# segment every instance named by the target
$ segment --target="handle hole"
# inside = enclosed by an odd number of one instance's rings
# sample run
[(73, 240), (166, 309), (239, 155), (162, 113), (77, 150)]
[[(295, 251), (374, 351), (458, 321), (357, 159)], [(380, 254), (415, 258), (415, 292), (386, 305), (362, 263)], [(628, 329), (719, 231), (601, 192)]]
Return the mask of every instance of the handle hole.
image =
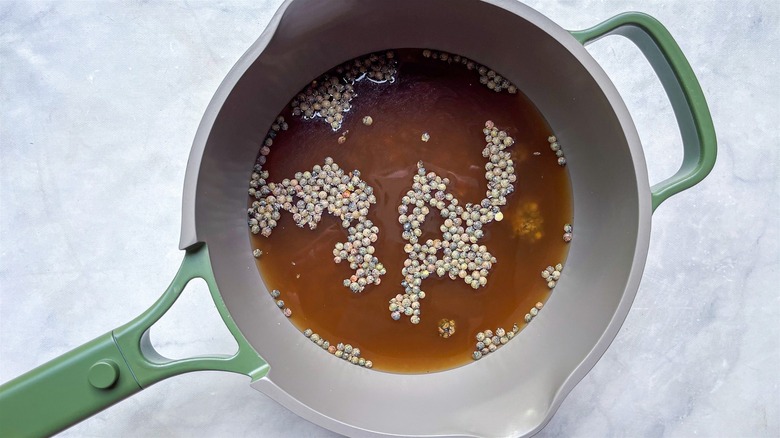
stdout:
[(152, 346), (161, 355), (170, 359), (180, 359), (197, 356), (220, 354), (233, 355), (238, 351), (238, 345), (223, 321), (213, 302), (206, 282), (198, 277), (188, 283), (177, 300), (170, 309), (150, 328), (149, 335)]
[(682, 140), (672, 106), (662, 85), (649, 62), (639, 49), (627, 39), (619, 36), (611, 36), (592, 43), (587, 46), (589, 52), (602, 67), (612, 81), (622, 97), (635, 124), (643, 147), (651, 185), (662, 181), (677, 172), (683, 161), (683, 153)]

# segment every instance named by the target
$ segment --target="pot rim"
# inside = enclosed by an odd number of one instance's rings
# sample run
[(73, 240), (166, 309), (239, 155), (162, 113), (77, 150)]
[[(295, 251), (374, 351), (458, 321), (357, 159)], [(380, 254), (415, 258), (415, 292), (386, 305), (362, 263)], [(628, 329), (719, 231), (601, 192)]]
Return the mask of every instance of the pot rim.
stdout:
[[(521, 17), (539, 28), (565, 48), (588, 72), (612, 107), (628, 144), (636, 176), (638, 207), (637, 239), (633, 255), (633, 261), (624, 290), (616, 309), (606, 328), (586, 356), (564, 380), (555, 393), (546, 412), (540, 416), (541, 420), (533, 429), (515, 431), (524, 435), (531, 435), (542, 429), (550, 420), (566, 396), (582, 379), (602, 356), (615, 337), (626, 317), (637, 292), (644, 268), (649, 247), (652, 208), (651, 203), (651, 194), (644, 155), (636, 128), (625, 104), (611, 80), (587, 50), (567, 31), (545, 16), (528, 6), (512, 0), (480, 0), (485, 3), (495, 6)], [(182, 205), (182, 222), (180, 248), (185, 250), (206, 240), (198, 236), (196, 218), (196, 195), (202, 159), (210, 133), (219, 113), (236, 84), (266, 48), (275, 35), (283, 17), (294, 0), (286, 0), (279, 8), (264, 31), (233, 67), (222, 82), (211, 101), (198, 128), (187, 164)], [(303, 418), (334, 431), (349, 435), (387, 435), (382, 432), (363, 429), (332, 418), (312, 408), (295, 398), (274, 382), (272, 372), (252, 384), (254, 388), (264, 393)], [(470, 433), (462, 433), (445, 436), (478, 436)]]

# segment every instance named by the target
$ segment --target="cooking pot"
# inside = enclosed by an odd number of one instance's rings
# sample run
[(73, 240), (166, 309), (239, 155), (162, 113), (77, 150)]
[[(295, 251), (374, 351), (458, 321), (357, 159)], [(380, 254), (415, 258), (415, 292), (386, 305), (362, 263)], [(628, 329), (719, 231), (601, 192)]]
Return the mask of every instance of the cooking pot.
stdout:
[[(185, 180), (180, 248), (186, 251), (181, 268), (161, 298), (138, 318), (0, 387), (0, 422), (4, 436), (53, 434), (167, 377), (198, 370), (230, 371), (250, 376), (253, 386), (301, 416), (330, 430), (349, 435), (448, 436), (526, 436), (541, 430), (570, 391), (603, 354), (622, 324), (636, 293), (647, 255), (652, 210), (671, 196), (700, 182), (713, 167), (716, 153), (715, 133), (704, 97), (690, 67), (669, 33), (654, 18), (638, 13), (622, 14), (584, 31), (568, 32), (532, 9), (511, 0), (339, 0), (287, 0), (266, 29), (225, 78), (206, 111), (191, 149)], [(269, 301), (253, 257), (246, 222), (246, 187), (264, 132), (292, 96), (317, 75), (344, 61), (374, 51), (406, 47), (435, 49), (462, 55), (502, 73), (534, 102), (566, 148), (578, 237), (571, 243), (566, 270), (542, 313), (499, 353), (455, 369), (429, 374), (401, 375), (345, 365), (303, 337)], [(650, 188), (640, 142), (631, 118), (616, 89), (582, 45), (609, 34), (626, 36), (642, 50), (659, 76), (677, 117), (685, 149), (682, 168), (667, 180)], [(149, 328), (170, 308), (190, 279), (204, 278), (218, 311), (240, 347), (235, 355), (170, 360), (156, 353), (149, 342)]]

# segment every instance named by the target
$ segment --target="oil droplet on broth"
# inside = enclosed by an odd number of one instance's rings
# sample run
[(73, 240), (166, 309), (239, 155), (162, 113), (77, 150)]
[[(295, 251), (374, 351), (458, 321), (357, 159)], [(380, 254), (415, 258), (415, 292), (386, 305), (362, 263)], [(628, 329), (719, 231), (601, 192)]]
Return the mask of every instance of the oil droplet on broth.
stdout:
[[(559, 163), (547, 140), (552, 132), (537, 108), (521, 93), (508, 93), (506, 83), (498, 81), (501, 93), (487, 87), (488, 70), (443, 56), (410, 49), (396, 50), (392, 59), (381, 56), (359, 60), (373, 76), (351, 83), (337, 79), (351, 74), (349, 68), (328, 72), (311, 88), (330, 93), (332, 102), (308, 101), (306, 91), (297, 96), (274, 125), (272, 145), (258, 155), (266, 184), (294, 179), (296, 173), (323, 167), (329, 156), (350, 183), (342, 199), (360, 201), (360, 196), (350, 198), (358, 190), (365, 197), (348, 226), (356, 226), (358, 215), (378, 230), (370, 244), (374, 251), (359, 277), (346, 260), (335, 263), (338, 245), (347, 242), (347, 232), (341, 219), (324, 209), (295, 216), (282, 208), (274, 217), (275, 226), (269, 237), (250, 233), (253, 249), (263, 250), (256, 263), (269, 290), (279, 290), (285, 309), (291, 309), (290, 321), (326, 351), (364, 366), (368, 360), (375, 370), (405, 373), (422, 373), (450, 369), (474, 361), (475, 334), (500, 327), (510, 332), (515, 324), (523, 328), (527, 312), (551, 293), (546, 281), (538, 274), (546, 267), (565, 260), (567, 248), (560, 235), (563, 224), (573, 222), (569, 174)], [(391, 299), (404, 292), (402, 269), (407, 256), (398, 210), (404, 195), (411, 189), (419, 160), (427, 171), (450, 180), (447, 189), (464, 207), (466, 203), (480, 204), (486, 191), (485, 120), (492, 121), (515, 140), (505, 151), (510, 154), (517, 180), (500, 211), (504, 218), (484, 224), (480, 241), (495, 258), (484, 286), (474, 289), (461, 279), (433, 274), (421, 282), (426, 297), (420, 301), (418, 325), (407, 314), (394, 321), (388, 307)], [(442, 240), (444, 219), (436, 208), (431, 208), (421, 227), (420, 243), (433, 239)], [(443, 338), (439, 323), (452, 320), (457, 329)], [(343, 352), (346, 345), (360, 350), (359, 358)], [(362, 291), (354, 294), (344, 281), (355, 282)], [(249, 207), (259, 199), (250, 195)], [(318, 190), (325, 186), (314, 180)]]

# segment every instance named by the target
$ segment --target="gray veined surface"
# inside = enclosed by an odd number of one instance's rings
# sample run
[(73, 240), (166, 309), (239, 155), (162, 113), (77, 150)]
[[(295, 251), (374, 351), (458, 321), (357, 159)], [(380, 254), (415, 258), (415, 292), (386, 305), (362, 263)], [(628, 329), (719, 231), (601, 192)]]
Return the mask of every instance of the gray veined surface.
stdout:
[[(279, 2), (208, 4), (5, 3), (0, 8), (4, 21), (0, 59), (3, 88), (0, 123), (0, 380), (4, 382), (134, 317), (155, 300), (178, 268), (182, 254), (177, 250), (185, 163), (200, 119), (218, 84), (270, 19)], [(572, 392), (540, 436), (715, 436), (732, 435), (773, 436), (780, 432), (780, 404), (777, 373), (780, 305), (774, 292), (778, 279), (778, 232), (776, 227), (778, 190), (777, 88), (772, 84), (777, 75), (778, 7), (769, 1), (745, 1), (737, 9), (725, 2), (535, 2), (527, 3), (567, 29), (585, 28), (624, 10), (640, 10), (656, 17), (669, 28), (690, 60), (710, 104), (722, 151), (714, 171), (701, 185), (669, 200), (655, 213), (648, 260), (636, 300), (619, 335), (596, 366)], [(220, 373), (198, 373), (162, 382), (63, 433), (67, 436), (222, 436), (335, 436), (293, 414), (249, 387), (244, 377)], [(619, 89), (642, 138), (651, 182), (659, 181), (676, 170), (681, 154), (674, 119), (659, 84), (637, 50), (617, 37), (588, 47)], [(176, 332), (164, 335), (185, 354), (196, 333)]]

